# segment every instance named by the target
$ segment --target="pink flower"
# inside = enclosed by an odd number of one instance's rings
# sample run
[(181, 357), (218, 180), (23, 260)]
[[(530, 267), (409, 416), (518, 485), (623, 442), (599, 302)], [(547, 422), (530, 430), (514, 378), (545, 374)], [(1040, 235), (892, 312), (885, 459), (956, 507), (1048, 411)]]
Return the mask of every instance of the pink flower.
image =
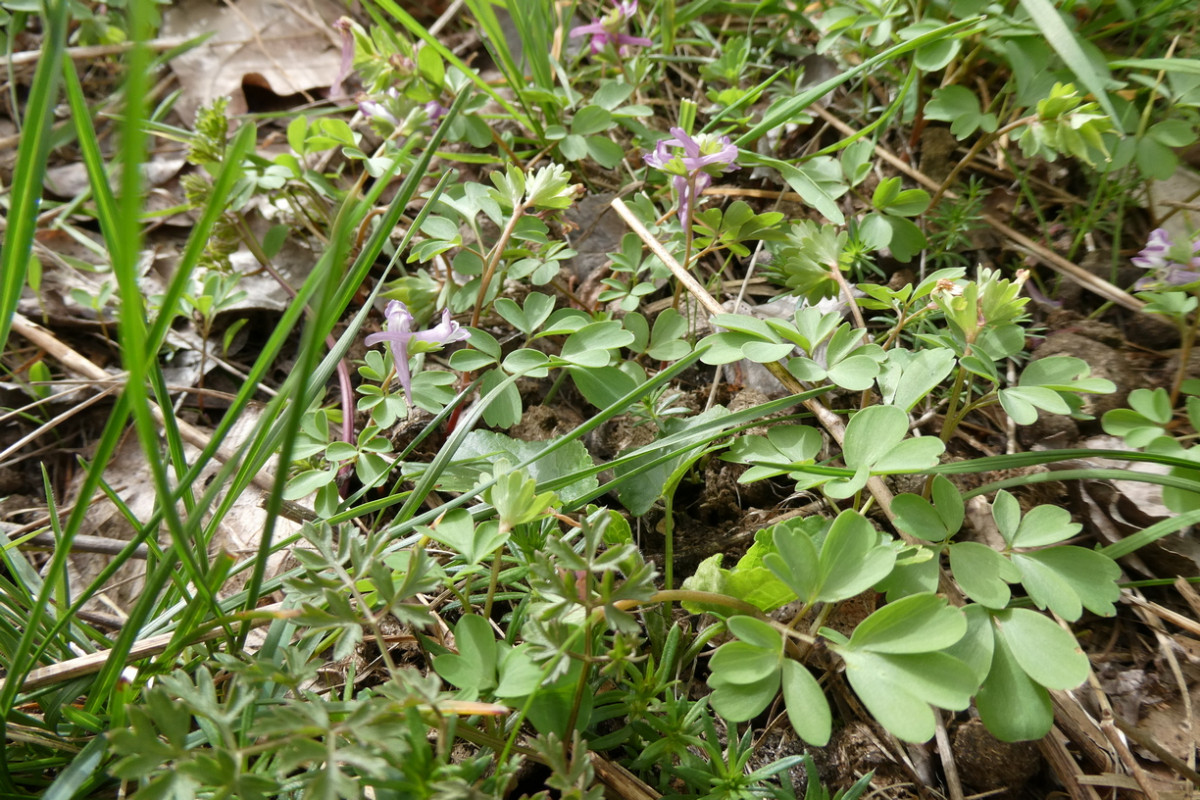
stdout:
[(424, 109), (431, 123), (435, 125), (449, 110), (440, 104), (436, 99), (425, 103)]
[(379, 101), (373, 100), (365, 94), (360, 94), (358, 105), (360, 111), (367, 119), (385, 124), (393, 128), (399, 124), (399, 119), (393, 110), (400, 100), (400, 96), (395, 88), (389, 88), (384, 94)]
[(387, 324), (386, 330), (368, 335), (363, 342), (369, 346), (386, 341), (392, 346), (394, 367), (405, 394), (409, 408), (413, 407), (412, 392), (412, 381), (409, 363), (409, 356), (438, 349), (443, 345), (467, 339), (469, 332), (452, 320), (448, 309), (444, 309), (440, 323), (428, 331), (416, 332), (412, 331), (413, 317), (403, 302), (394, 300), (388, 303), (385, 313)]
[[(701, 133), (692, 138), (680, 127), (671, 127), (670, 132), (674, 137), (658, 141), (653, 152), (644, 155), (644, 160), (647, 165), (673, 175), (673, 185), (680, 198), (680, 218), (686, 225), (695, 200), (712, 182), (713, 175), (740, 169), (734, 162), (738, 155), (738, 149), (728, 137)], [(683, 148), (681, 154), (671, 148)]]
[(572, 28), (568, 35), (572, 38), (591, 34), (590, 46), (592, 54), (598, 54), (610, 45), (616, 48), (619, 55), (626, 55), (626, 46), (649, 46), (653, 44), (651, 40), (626, 34), (620, 31), (626, 22), (637, 13), (637, 0), (614, 0), (614, 8), (602, 18), (594, 18), (592, 23)]
[[(1182, 286), (1200, 281), (1200, 241), (1194, 241), (1181, 245), (1175, 245), (1166, 229), (1158, 228), (1151, 232), (1145, 248), (1130, 261), (1136, 266), (1147, 270), (1149, 274), (1138, 280), (1134, 285), (1135, 290), (1147, 289), (1165, 286)], [(1185, 244), (1191, 244), (1190, 253)]]
[(354, 48), (354, 41), (350, 19), (343, 16), (333, 23), (333, 28), (341, 34), (341, 61), (339, 70), (329, 90), (329, 97), (336, 98), (343, 96), (344, 92), (342, 85), (343, 81), (347, 78), (353, 66)]

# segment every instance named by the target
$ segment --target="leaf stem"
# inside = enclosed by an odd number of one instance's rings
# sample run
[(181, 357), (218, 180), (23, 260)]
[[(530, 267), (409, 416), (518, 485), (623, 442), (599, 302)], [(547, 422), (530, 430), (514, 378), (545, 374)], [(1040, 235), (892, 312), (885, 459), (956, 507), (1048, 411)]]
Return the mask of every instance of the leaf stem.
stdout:
[(515, 207), (511, 216), (492, 250), (491, 256), (480, 279), (480, 287), (471, 320), (470, 327), (478, 327), (480, 318), (490, 283), (496, 271), (505, 249), (515, 230), (516, 226), (527, 210), (528, 205), (523, 203)]

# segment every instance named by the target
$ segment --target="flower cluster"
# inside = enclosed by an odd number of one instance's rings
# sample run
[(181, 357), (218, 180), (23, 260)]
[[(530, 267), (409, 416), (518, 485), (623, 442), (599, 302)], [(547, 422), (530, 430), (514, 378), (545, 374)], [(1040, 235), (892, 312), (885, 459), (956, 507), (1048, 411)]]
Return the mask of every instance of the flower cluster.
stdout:
[(396, 88), (389, 88), (380, 99), (376, 100), (365, 94), (360, 94), (358, 98), (358, 106), (360, 111), (368, 120), (377, 121), (392, 127), (399, 125), (399, 120), (396, 113), (400, 100), (400, 96)]
[(1134, 290), (1148, 289), (1161, 286), (1170, 287), (1182, 286), (1200, 281), (1200, 241), (1192, 241), (1179, 245), (1175, 244), (1166, 230), (1159, 228), (1152, 231), (1145, 247), (1131, 262), (1137, 267), (1147, 270), (1148, 274), (1134, 284)]
[(614, 0), (614, 8), (602, 18), (594, 18), (592, 23), (572, 28), (568, 35), (572, 38), (591, 35), (590, 49), (593, 54), (598, 54), (610, 45), (616, 49), (619, 55), (626, 55), (628, 46), (652, 46), (651, 40), (626, 34), (621, 31), (627, 21), (635, 15), (638, 5), (637, 0)]
[(679, 213), (681, 221), (686, 225), (695, 201), (703, 191), (711, 185), (713, 176), (739, 169), (734, 162), (738, 155), (738, 149), (727, 136), (701, 133), (692, 138), (681, 127), (671, 127), (672, 138), (660, 140), (653, 151), (644, 156), (645, 164), (673, 175), (673, 185), (679, 197)]
[(413, 407), (412, 390), (412, 379), (409, 364), (410, 356), (439, 349), (443, 345), (468, 339), (469, 332), (452, 320), (448, 309), (443, 310), (441, 322), (430, 330), (419, 332), (412, 331), (414, 319), (404, 302), (393, 300), (388, 303), (385, 313), (387, 322), (385, 331), (368, 335), (363, 342), (369, 346), (385, 341), (391, 345), (395, 371), (404, 391), (409, 408)]

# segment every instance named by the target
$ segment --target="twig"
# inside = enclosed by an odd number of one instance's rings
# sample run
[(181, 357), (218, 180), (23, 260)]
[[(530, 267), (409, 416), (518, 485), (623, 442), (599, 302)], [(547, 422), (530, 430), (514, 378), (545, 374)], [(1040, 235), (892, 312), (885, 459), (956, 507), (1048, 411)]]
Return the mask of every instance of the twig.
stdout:
[(1117, 729), (1131, 738), (1141, 747), (1149, 751), (1170, 768), (1193, 783), (1196, 787), (1200, 789), (1200, 773), (1190, 767), (1180, 759), (1169, 751), (1155, 739), (1132, 723), (1119, 716), (1113, 715), (1113, 722)]
[[(105, 665), (114, 652), (110, 648), (29, 671), (20, 685), (24, 691), (28, 691), (99, 672)], [(136, 661), (165, 652), (176, 638), (177, 633), (166, 633), (139, 640), (125, 654), (126, 663)], [(298, 613), (298, 610), (284, 609), (282, 603), (277, 603), (255, 609), (249, 623), (253, 626), (259, 626)], [(217, 627), (195, 637), (189, 637), (188, 644), (196, 644), (218, 638), (224, 634), (223, 627)], [(0, 690), (4, 685), (4, 681), (0, 679)]]
[(1117, 752), (1123, 764), (1133, 776), (1141, 788), (1143, 794), (1150, 800), (1159, 800), (1159, 796), (1148, 776), (1138, 763), (1129, 749), (1121, 733), (1117, 730), (1113, 716), (1110, 712), (1106, 712), (1101, 720), (1100, 727)]
[(942, 713), (935, 712), (936, 726), (935, 734), (937, 747), (944, 771), (951, 800), (964, 800), (964, 794), (953, 753)]
[(1055, 775), (1062, 783), (1072, 800), (1100, 800), (1100, 796), (1092, 786), (1084, 784), (1081, 779), (1085, 777), (1067, 748), (1065, 735), (1053, 724), (1049, 733), (1038, 742), (1042, 755), (1050, 765)]
[(1124, 593), (1123, 599), (1129, 600), (1132, 604), (1141, 608), (1152, 614), (1185, 630), (1194, 635), (1200, 635), (1200, 625), (1197, 621), (1130, 593)]
[[(75, 60), (79, 60), (117, 55), (131, 50), (134, 46), (134, 41), (114, 44), (69, 47), (65, 51), (65, 56)], [(167, 51), (186, 44), (191, 39), (183, 38), (162, 38), (141, 42), (142, 46), (155, 51)], [(41, 50), (15, 52), (8, 61), (14, 66), (21, 66), (36, 63), (44, 56)]]
[[(128, 541), (123, 540), (84, 534), (78, 534), (72, 539), (71, 548), (72, 552), (83, 552), (114, 556), (123, 552), (128, 545)], [(30, 549), (47, 550), (55, 550), (60, 544), (53, 534), (47, 532), (34, 535), (20, 546)], [(144, 543), (134, 548), (131, 557), (137, 559), (146, 559), (149, 554), (149, 548)]]

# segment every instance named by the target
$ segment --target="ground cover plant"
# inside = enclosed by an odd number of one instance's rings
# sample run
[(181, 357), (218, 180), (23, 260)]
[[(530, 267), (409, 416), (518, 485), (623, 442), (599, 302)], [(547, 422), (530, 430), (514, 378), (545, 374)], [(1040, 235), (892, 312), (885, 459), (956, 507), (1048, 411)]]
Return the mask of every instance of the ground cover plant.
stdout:
[(225, 5), (1, 1), (8, 53), (0, 302), (0, 535), (0, 797), (1044, 797), (1183, 797), (1199, 788), (1198, 743), (1200, 431), (1200, 235), (1192, 222), (1200, 72), (1191, 2), (655, 0), (469, 0), (438, 7), (389, 1)]

